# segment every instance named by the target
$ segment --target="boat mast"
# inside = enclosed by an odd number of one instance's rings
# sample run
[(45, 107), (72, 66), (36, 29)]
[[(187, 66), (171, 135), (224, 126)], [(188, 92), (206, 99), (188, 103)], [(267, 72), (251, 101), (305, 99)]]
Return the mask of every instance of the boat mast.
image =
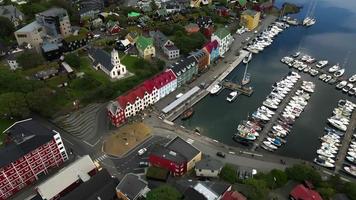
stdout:
[(244, 81), (246, 76), (248, 66), (249, 60), (246, 64), (246, 65), (243, 78), (242, 80)]
[(309, 15), (311, 11), (313, 4), (314, 1), (310, 1), (310, 3), (308, 7), (308, 9), (306, 13), (306, 15), (304, 19), (308, 17), (309, 17)]
[(344, 59), (343, 63), (342, 68), (345, 68), (346, 63), (347, 64), (349, 57), (351, 53), (350, 49), (347, 53), (345, 58)]
[(314, 18), (314, 13), (316, 8), (317, 2), (316, 0), (315, 3), (314, 3), (310, 13), (310, 18)]

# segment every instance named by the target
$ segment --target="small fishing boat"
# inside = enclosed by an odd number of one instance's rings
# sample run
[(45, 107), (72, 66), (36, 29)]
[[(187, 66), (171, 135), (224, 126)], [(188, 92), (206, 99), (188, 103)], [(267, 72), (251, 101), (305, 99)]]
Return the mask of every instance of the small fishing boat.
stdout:
[(192, 107), (183, 112), (181, 116), (181, 120), (186, 120), (192, 117), (194, 113), (194, 111)]

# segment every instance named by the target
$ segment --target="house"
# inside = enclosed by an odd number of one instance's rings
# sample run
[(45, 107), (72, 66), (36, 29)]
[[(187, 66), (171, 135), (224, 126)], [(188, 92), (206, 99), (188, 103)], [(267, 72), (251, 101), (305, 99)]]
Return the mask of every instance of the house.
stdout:
[(119, 51), (126, 52), (132, 47), (132, 46), (129, 40), (127, 39), (123, 39), (125, 40), (118, 40), (116, 43), (115, 49)]
[(217, 14), (222, 17), (228, 17), (229, 15), (229, 9), (223, 6), (218, 6), (220, 7), (216, 7), (216, 10), (215, 8)]
[(104, 0), (78, 0), (76, 2), (80, 16), (81, 19), (86, 18), (93, 18), (97, 16), (104, 8)]
[(208, 52), (210, 60), (210, 63), (214, 62), (214, 61), (220, 57), (219, 46), (219, 44), (217, 40), (212, 40), (214, 41), (211, 41), (204, 45), (203, 50), (204, 51)]
[(248, 10), (250, 9), (243, 11), (241, 14), (241, 24), (243, 25), (250, 30), (250, 31), (255, 29), (258, 25), (260, 20), (260, 12), (253, 10)]
[(187, 57), (181, 59), (175, 63), (173, 63), (170, 67), (175, 74), (177, 78), (177, 87), (180, 87), (186, 83), (192, 80), (193, 78), (198, 72), (197, 62), (195, 58), (193, 57)]
[(16, 27), (20, 25), (24, 19), (25, 15), (14, 6), (12, 5), (3, 5), (5, 6), (0, 6), (0, 16), (4, 17), (10, 20), (13, 24)]
[(137, 175), (131, 173), (124, 175), (124, 177), (117, 186), (116, 189), (117, 197), (122, 200), (135, 200), (139, 198), (140, 197), (145, 197), (148, 192), (149, 192), (149, 187), (148, 189), (147, 184), (148, 183), (143, 180)]
[(232, 190), (225, 192), (226, 193), (222, 196), (221, 200), (247, 200), (247, 198), (242, 194), (236, 191), (233, 191)]
[(179, 57), (179, 49), (175, 46), (173, 42), (166, 37), (162, 32), (158, 31), (152, 31), (151, 30), (150, 35), (154, 40), (155, 46), (159, 48), (168, 58), (169, 59), (175, 59)]
[(317, 191), (313, 190), (313, 186), (308, 182), (304, 182), (303, 184), (300, 184), (294, 187), (290, 193), (289, 196), (290, 199), (295, 200), (322, 200), (322, 198), (320, 195)]
[(138, 33), (136, 32), (129, 32), (125, 37), (125, 39), (127, 39), (132, 43), (130, 44), (135, 44), (138, 38)]
[(181, 176), (193, 168), (194, 168), (195, 164), (201, 160), (202, 153), (197, 149), (193, 146), (185, 141), (178, 136), (169, 142), (164, 146), (157, 146), (152, 152), (149, 157), (149, 161), (151, 165), (161, 167), (169, 170), (173, 176)]
[(222, 57), (229, 49), (234, 39), (233, 38), (231, 35), (231, 33), (225, 28), (219, 28), (219, 29), (215, 31), (211, 37), (211, 41), (212, 41), (216, 40), (219, 44), (219, 55)]
[(196, 163), (195, 168), (196, 176), (206, 177), (210, 177), (217, 178), (220, 173), (223, 166), (223, 163), (217, 160), (209, 158), (206, 158)]
[(177, 79), (175, 75), (172, 70), (167, 70), (159, 74), (136, 87), (129, 91), (125, 94), (120, 96), (114, 101), (110, 102), (107, 107), (109, 117), (111, 121), (114, 126), (119, 126), (126, 122), (129, 117), (134, 116), (149, 106), (154, 104), (160, 99), (172, 92), (177, 88)]
[(144, 58), (145, 59), (152, 59), (150, 58), (155, 57), (155, 48), (153, 44), (153, 39), (151, 38), (146, 37), (142, 36), (139, 36), (136, 42), (136, 46), (138, 50), (140, 56)]
[(21, 68), (21, 67), (17, 61), (17, 57), (23, 53), (24, 52), (21, 48), (21, 50), (14, 53), (9, 54), (6, 58), (8, 64), (10, 68), (10, 70), (15, 70)]
[(97, 169), (89, 154), (78, 159), (67, 166), (54, 175), (37, 186), (36, 187), (36, 192), (40, 195), (42, 199), (51, 200), (57, 199), (64, 196), (78, 186), (87, 182), (97, 173)]
[(191, 53), (190, 56), (194, 57), (195, 58), (197, 62), (198, 72), (201, 72), (203, 71), (208, 67), (206, 66), (210, 65), (210, 60), (209, 53), (201, 49)]
[(60, 199), (63, 200), (99, 200), (97, 199), (106, 200), (112, 200), (116, 199), (117, 195), (116, 194), (116, 189), (115, 189), (119, 182), (116, 178), (113, 178), (105, 168), (99, 171), (87, 181), (82, 183), (77, 187), (73, 190)]
[(199, 7), (208, 5), (212, 3), (212, 0), (190, 0), (190, 7), (199, 8)]
[(4, 146), (0, 148), (0, 186), (0, 199), (7, 199), (25, 187), (32, 184), (39, 179), (40, 176), (48, 175), (50, 169), (61, 166), (68, 158), (68, 156), (59, 132), (50, 127), (30, 118), (28, 119), (16, 122), (4, 131), (2, 134), (5, 134), (8, 139)]
[(88, 51), (88, 55), (91, 59), (93, 62), (93, 67), (97, 70), (101, 70), (111, 78), (114, 79), (119, 79), (124, 77), (127, 73), (126, 66), (121, 63), (120, 60), (117, 50), (113, 49), (110, 56), (108, 53), (101, 49), (95, 48), (90, 48)]
[(176, 181), (174, 186), (178, 189), (177, 190), (183, 193), (183, 199), (186, 200), (217, 200), (222, 199), (222, 197), (232, 189), (231, 185), (226, 183), (213, 181), (205, 181), (205, 182), (190, 180), (185, 179), (181, 179), (181, 180)]
[(107, 22), (106, 27), (107, 33), (111, 35), (114, 35), (119, 33), (121, 29), (118, 22), (116, 22), (111, 20)]
[(34, 76), (36, 79), (41, 80), (45, 80), (58, 75), (59, 71), (57, 68), (51, 67), (52, 68), (42, 70), (35, 73)]
[(198, 24), (190, 23), (189, 24), (185, 26), (185, 31), (189, 34), (190, 34), (194, 33), (199, 32), (200, 29)]
[(39, 52), (41, 51), (40, 46), (43, 42), (43, 39), (41, 38), (44, 38), (46, 34), (45, 29), (36, 21), (33, 22), (23, 27), (16, 31), (15, 32), (15, 37), (19, 46), (23, 45), (24, 44), (29, 44), (32, 46)]

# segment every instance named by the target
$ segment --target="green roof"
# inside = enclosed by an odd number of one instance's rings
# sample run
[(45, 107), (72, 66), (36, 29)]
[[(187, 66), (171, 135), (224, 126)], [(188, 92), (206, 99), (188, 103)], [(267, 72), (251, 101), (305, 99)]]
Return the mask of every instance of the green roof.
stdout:
[(225, 28), (220, 28), (214, 32), (214, 36), (215, 35), (221, 39), (222, 39), (229, 35), (231, 33)]
[(136, 42), (137, 48), (142, 49), (140, 50), (145, 50), (148, 46), (153, 45), (153, 40), (152, 38), (148, 38), (143, 36), (139, 36)]
[(247, 1), (248, 0), (238, 0), (239, 4), (242, 6), (246, 5)]
[(140, 16), (140, 13), (134, 12), (130, 12), (129, 14), (128, 12), (128, 17), (136, 17)]

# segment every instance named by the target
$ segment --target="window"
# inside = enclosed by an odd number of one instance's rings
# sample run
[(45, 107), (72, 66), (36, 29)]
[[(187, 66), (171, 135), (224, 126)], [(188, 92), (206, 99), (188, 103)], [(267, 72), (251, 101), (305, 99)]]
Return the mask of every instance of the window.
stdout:
[(17, 37), (20, 38), (26, 38), (28, 36), (25, 34), (17, 34)]

